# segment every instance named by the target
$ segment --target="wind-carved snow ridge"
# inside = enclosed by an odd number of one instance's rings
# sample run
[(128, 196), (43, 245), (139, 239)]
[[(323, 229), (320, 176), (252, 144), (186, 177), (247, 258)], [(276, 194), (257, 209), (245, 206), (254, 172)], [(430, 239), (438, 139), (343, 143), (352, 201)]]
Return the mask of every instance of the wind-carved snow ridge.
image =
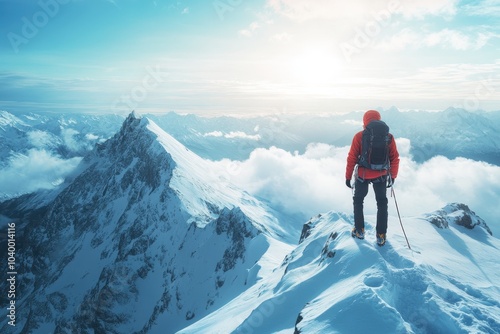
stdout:
[[(374, 238), (363, 241), (353, 239), (349, 234), (350, 220), (333, 212), (314, 218), (305, 224), (300, 246), (285, 260), (285, 273), (280, 288), (289, 290), (312, 289), (306, 286), (315, 286), (317, 291), (298, 313), (294, 333), (331, 332), (352, 333), (469, 333), (473, 332), (496, 333), (500, 328), (500, 313), (499, 292), (495, 282), (499, 275), (481, 267), (476, 263), (494, 263), (494, 257), (499, 255), (498, 240), (483, 250), (475, 245), (476, 241), (465, 236), (454, 236), (470, 243), (469, 247), (459, 248), (454, 256), (459, 263), (458, 268), (449, 262), (446, 268), (433, 267), (425, 257), (439, 257), (443, 260), (451, 255), (439, 256), (433, 252), (448, 251), (450, 244), (435, 245), (421, 256), (413, 256), (391, 239), (385, 247), (375, 247)], [(426, 231), (431, 239), (435, 237), (430, 224), (417, 227)], [(464, 205), (450, 205), (445, 208), (446, 212), (456, 212), (457, 207), (465, 211)], [(466, 266), (463, 259), (458, 260), (465, 251), (470, 252)], [(492, 251), (497, 255), (493, 256), (484, 253)], [(412, 232), (415, 227), (412, 223), (409, 228)], [(372, 225), (367, 232), (374, 233)], [(295, 295), (300, 297), (301, 293), (296, 290)], [(461, 269), (462, 274), (454, 272)]]

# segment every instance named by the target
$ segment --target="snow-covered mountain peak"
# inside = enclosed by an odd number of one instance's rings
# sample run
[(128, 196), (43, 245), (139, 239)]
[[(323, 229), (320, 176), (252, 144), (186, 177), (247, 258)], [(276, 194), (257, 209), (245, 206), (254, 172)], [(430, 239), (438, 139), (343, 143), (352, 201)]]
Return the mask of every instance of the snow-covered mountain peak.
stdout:
[(6, 111), (0, 110), (0, 128), (2, 128), (6, 126), (15, 126), (18, 124), (24, 126), (28, 126), (23, 121), (14, 115)]
[[(111, 146), (110, 150), (119, 152), (132, 150), (135, 155), (139, 157), (146, 152), (150, 157), (158, 156), (167, 157), (167, 161), (148, 161), (148, 165), (158, 164), (163, 165), (167, 164), (171, 167), (167, 178), (162, 179), (160, 183), (169, 185), (181, 200), (185, 211), (190, 213), (192, 217), (190, 221), (201, 227), (214, 219), (213, 207), (222, 208), (228, 208), (237, 207), (257, 225), (260, 230), (273, 236), (290, 237), (296, 234), (296, 230), (288, 230), (281, 225), (276, 218), (269, 214), (272, 210), (268, 207), (229, 182), (225, 176), (227, 171), (221, 168), (220, 164), (201, 158), (159, 127), (156, 123), (146, 117), (142, 117), (132, 112), (127, 118), (118, 134), (106, 145)], [(151, 171), (144, 170), (141, 172), (151, 176)], [(115, 143), (120, 143), (120, 147), (114, 147)]]
[(281, 226), (276, 218), (271, 214), (272, 210), (264, 204), (229, 182), (219, 164), (199, 157), (163, 130), (153, 121), (136, 113), (131, 113), (125, 120), (119, 132), (112, 138), (106, 142), (98, 145), (95, 151), (84, 159), (87, 165), (97, 162), (104, 164), (98, 169), (109, 168), (120, 171), (122, 189), (129, 182), (134, 180), (143, 181), (152, 194), (158, 189), (167, 187), (174, 192), (179, 201), (183, 211), (189, 215), (186, 223), (193, 223), (200, 229), (217, 218), (223, 209), (236, 209), (248, 217), (259, 230), (274, 236), (284, 237), (289, 234), (296, 235), (294, 231), (288, 232)]
[[(18, 327), (27, 332), (42, 330), (46, 332), (117, 332), (171, 333), (186, 326), (230, 300), (272, 270), (291, 247), (272, 237), (283, 231), (278, 221), (263, 203), (220, 179), (213, 183), (218, 171), (210, 172), (211, 163), (198, 157), (150, 121), (132, 114), (125, 121), (117, 134), (97, 147), (84, 158), (73, 177), (44, 206), (29, 213), (22, 198), (0, 204), (0, 211), (7, 207), (13, 218), (23, 219), (18, 232), (20, 244), (26, 245), (17, 257), (19, 274)], [(9, 327), (4, 318), (0, 325), (0, 331), (4, 332)]]

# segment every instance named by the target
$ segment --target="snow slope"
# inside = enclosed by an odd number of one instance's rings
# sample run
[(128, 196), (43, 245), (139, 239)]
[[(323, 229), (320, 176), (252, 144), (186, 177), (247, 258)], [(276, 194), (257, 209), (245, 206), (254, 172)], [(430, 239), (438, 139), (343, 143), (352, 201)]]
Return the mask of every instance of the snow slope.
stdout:
[(273, 273), (222, 308), (180, 332), (185, 334), (205, 332), (216, 333), (318, 333), (498, 333), (500, 329), (500, 291), (498, 285), (500, 274), (498, 259), (500, 252), (500, 240), (494, 238), (481, 228), (469, 230), (454, 223), (457, 216), (464, 216), (463, 212), (453, 204), (442, 217), (451, 223), (448, 229), (441, 229), (430, 223), (426, 217), (404, 217), (405, 229), (415, 252), (409, 250), (396, 217), (390, 217), (388, 244), (382, 248), (375, 245), (374, 217), (368, 217), (367, 238), (363, 241), (351, 238), (352, 217), (332, 212), (312, 218), (305, 226), (301, 243), (287, 255), (281, 264)]

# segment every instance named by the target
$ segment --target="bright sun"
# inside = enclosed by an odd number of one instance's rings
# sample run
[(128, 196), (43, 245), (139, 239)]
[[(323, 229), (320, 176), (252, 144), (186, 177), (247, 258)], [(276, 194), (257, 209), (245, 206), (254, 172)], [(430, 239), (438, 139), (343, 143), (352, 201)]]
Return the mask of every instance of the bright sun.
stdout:
[(309, 85), (324, 84), (338, 81), (338, 77), (340, 74), (340, 65), (336, 57), (326, 49), (318, 48), (309, 48), (291, 58), (290, 64), (291, 68), (291, 72), (296, 80), (301, 83)]

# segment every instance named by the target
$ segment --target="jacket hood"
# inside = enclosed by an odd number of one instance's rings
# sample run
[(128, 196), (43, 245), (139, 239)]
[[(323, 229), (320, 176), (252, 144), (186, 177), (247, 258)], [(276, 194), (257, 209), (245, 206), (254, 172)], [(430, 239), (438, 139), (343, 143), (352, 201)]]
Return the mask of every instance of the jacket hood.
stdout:
[(375, 110), (369, 110), (367, 111), (366, 111), (363, 117), (363, 126), (366, 127), (371, 121), (376, 120), (381, 120), (381, 116), (379, 112)]

